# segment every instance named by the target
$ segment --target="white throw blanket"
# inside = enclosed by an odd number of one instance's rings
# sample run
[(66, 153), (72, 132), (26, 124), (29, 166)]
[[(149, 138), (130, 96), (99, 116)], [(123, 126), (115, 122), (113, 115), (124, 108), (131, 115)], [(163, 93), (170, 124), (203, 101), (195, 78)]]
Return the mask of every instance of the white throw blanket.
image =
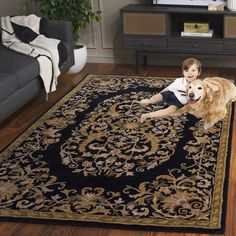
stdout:
[[(2, 44), (6, 47), (10, 49), (18, 52), (35, 58), (38, 60), (40, 71), (40, 75), (43, 81), (46, 92), (47, 93), (51, 92), (56, 90), (57, 78), (60, 74), (59, 65), (59, 58), (58, 45), (60, 42), (60, 40), (45, 37), (44, 35), (40, 34), (40, 22), (42, 18), (35, 15), (30, 15), (28, 16), (16, 16), (12, 17), (8, 16), (4, 17), (1, 17), (2, 39)], [(19, 39), (19, 34), (21, 36)]]

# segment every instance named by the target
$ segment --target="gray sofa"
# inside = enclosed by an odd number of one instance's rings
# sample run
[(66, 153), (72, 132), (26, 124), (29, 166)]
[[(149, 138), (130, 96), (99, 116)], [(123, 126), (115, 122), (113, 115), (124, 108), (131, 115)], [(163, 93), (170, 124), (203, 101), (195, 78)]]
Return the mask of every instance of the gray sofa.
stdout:
[[(6, 48), (0, 43), (0, 122), (4, 121), (8, 117), (33, 98), (43, 89), (43, 84), (39, 75), (39, 66), (37, 60), (33, 58), (13, 51)], [(67, 59), (60, 68), (61, 73), (65, 73), (74, 63), (73, 43), (72, 30), (72, 26), (71, 22), (61, 21), (48, 21), (47, 27), (48, 37), (60, 39), (64, 44), (66, 48), (67, 54)], [(1, 43), (1, 28), (0, 30), (0, 41)]]

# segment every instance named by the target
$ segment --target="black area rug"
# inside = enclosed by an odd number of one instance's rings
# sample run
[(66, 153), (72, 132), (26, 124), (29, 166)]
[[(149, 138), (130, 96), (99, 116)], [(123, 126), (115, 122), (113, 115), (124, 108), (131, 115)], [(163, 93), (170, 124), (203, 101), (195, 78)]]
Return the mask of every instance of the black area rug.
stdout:
[(228, 170), (228, 166), (230, 154), (233, 106), (228, 105), (228, 112), (226, 118), (207, 131), (204, 130), (202, 121), (190, 115), (185, 114), (177, 117), (170, 117), (148, 120), (141, 125), (139, 120), (142, 113), (163, 108), (158, 104), (143, 106), (139, 105), (138, 101), (150, 97), (171, 83), (172, 79), (168, 78), (101, 75), (90, 75), (85, 79), (73, 90), (36, 122), (13, 143), (1, 153), (0, 178), (0, 210), (1, 220), (31, 222), (114, 227), (147, 230), (195, 232), (218, 233), (223, 232), (225, 219)]

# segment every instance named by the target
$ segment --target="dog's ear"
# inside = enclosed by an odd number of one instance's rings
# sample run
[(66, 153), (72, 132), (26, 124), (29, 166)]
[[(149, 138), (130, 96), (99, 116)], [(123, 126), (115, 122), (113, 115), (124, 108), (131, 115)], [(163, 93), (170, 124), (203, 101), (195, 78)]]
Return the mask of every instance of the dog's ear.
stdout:
[(215, 97), (216, 96), (214, 96), (216, 92), (220, 90), (220, 88), (217, 84), (210, 82), (207, 81), (206, 83), (207, 87), (206, 85), (206, 90), (207, 98), (210, 103), (212, 103)]
[(207, 101), (212, 102), (212, 90), (209, 88), (211, 87), (205, 86), (205, 94), (204, 99)]
[(210, 82), (207, 82), (208, 87), (211, 88), (212, 91), (215, 92), (219, 91), (219, 89), (220, 89), (218, 85)]

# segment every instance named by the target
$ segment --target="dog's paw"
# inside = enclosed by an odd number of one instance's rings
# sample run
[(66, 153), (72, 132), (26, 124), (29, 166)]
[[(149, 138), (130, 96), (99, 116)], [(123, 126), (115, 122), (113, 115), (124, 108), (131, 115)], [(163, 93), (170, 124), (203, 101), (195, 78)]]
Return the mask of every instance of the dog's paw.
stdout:
[(203, 128), (204, 126), (204, 130), (206, 130), (210, 129), (213, 125), (212, 123), (204, 123)]
[(150, 102), (150, 100), (148, 99), (143, 99), (138, 103), (142, 105), (149, 104)]

